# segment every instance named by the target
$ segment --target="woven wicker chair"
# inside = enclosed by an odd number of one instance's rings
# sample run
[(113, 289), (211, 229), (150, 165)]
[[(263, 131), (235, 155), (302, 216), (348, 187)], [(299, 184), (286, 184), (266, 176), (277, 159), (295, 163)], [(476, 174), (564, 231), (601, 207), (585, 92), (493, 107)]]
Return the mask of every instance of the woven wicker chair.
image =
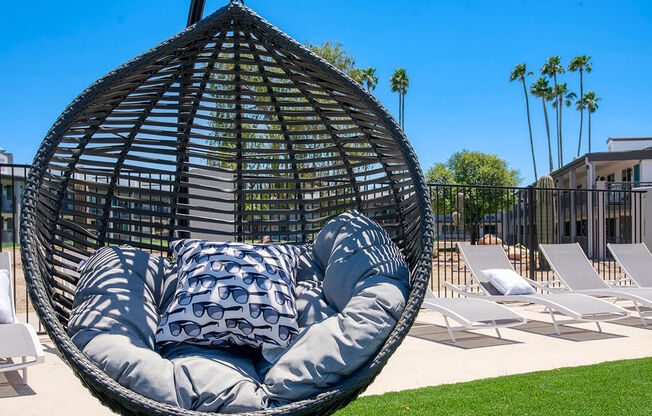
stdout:
[(92, 393), (111, 409), (126, 415), (197, 415), (202, 414), (150, 400), (121, 386), (102, 371), (75, 346), (65, 332), (78, 277), (76, 265), (104, 245), (127, 244), (162, 255), (168, 255), (167, 242), (180, 237), (257, 241), (267, 235), (274, 241), (309, 242), (329, 218), (354, 207), (382, 224), (405, 254), (411, 270), (411, 286), (407, 306), (387, 342), (361, 370), (337, 386), (309, 399), (258, 412), (267, 415), (329, 414), (355, 398), (373, 380), (406, 335), (422, 302), (431, 270), (433, 221), (427, 188), (416, 157), (405, 136), (389, 113), (361, 86), (241, 4), (234, 2), (103, 77), (75, 99), (54, 124), (38, 151), (25, 186), (21, 223), (21, 247), (23, 263), (33, 305), (61, 354)]

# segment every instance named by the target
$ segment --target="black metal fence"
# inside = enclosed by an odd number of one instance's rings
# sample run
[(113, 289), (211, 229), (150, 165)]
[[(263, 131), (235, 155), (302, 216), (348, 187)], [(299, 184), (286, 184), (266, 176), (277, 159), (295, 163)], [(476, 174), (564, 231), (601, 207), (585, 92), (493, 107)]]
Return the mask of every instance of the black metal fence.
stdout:
[(430, 190), (435, 218), (436, 230), (431, 287), (439, 296), (453, 296), (452, 292), (444, 286), (444, 281), (460, 285), (469, 283), (472, 278), (462, 259), (458, 255), (456, 244), (462, 242), (473, 244), (502, 244), (516, 271), (534, 280), (541, 281), (549, 279), (552, 273), (537, 248), (540, 243), (579, 243), (600, 274), (605, 278), (614, 279), (619, 271), (607, 248), (607, 243), (631, 243), (643, 241), (643, 191), (636, 191), (627, 186), (605, 186), (601, 189), (558, 189), (527, 187), (501, 187), (430, 184)]
[[(444, 287), (445, 281), (455, 284), (467, 284), (472, 278), (457, 253), (456, 242), (466, 242), (472, 244), (502, 244), (518, 273), (539, 281), (548, 279), (551, 272), (536, 249), (539, 243), (579, 243), (602, 276), (609, 279), (615, 278), (618, 270), (606, 247), (607, 243), (621, 243), (640, 242), (643, 238), (643, 192), (634, 190), (630, 183), (605, 184), (602, 189), (556, 189), (525, 187), (498, 187), (431, 184), (430, 189), (436, 227), (431, 288), (440, 296), (453, 296), (452, 292)], [(0, 181), (2, 188), (0, 203), (0, 232), (2, 240), (0, 251), (9, 251), (13, 267), (13, 295), (17, 312), (29, 322), (31, 309), (23, 276), (18, 231), (20, 203), (29, 166), (0, 164)], [(124, 229), (124, 233), (135, 233), (133, 244), (150, 243), (154, 239), (164, 237), (157, 237), (157, 222), (162, 219), (152, 214), (152, 226), (146, 230)], [(148, 215), (149, 204), (157, 205), (157, 201), (138, 195), (130, 195), (135, 202), (123, 210), (120, 215)], [(156, 183), (156, 178), (134, 178), (142, 183)], [(90, 221), (94, 221), (94, 214), (89, 212)]]
[(22, 262), (20, 256), (20, 245), (18, 232), (20, 212), (20, 202), (22, 198), (25, 181), (30, 165), (0, 164), (0, 180), (1, 192), (0, 203), (0, 252), (8, 252), (12, 266), (11, 276), (13, 292), (14, 306), (21, 321), (30, 322), (30, 314), (34, 312), (30, 304), (22, 269)]

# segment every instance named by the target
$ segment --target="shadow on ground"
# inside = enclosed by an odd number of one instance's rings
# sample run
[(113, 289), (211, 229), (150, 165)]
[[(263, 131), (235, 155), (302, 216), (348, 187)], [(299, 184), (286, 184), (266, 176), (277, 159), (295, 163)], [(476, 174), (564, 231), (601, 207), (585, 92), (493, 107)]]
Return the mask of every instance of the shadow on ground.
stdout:
[(652, 330), (652, 315), (646, 317), (647, 326), (644, 326), (640, 318), (635, 314), (635, 316), (631, 316), (627, 318), (612, 321), (609, 323), (631, 327), (636, 327), (636, 328)]
[(5, 398), (23, 396), (30, 396), (36, 394), (28, 385), (24, 384), (20, 371), (8, 371), (0, 374), (0, 399)]
[(408, 335), (416, 338), (464, 349), (475, 349), (502, 345), (517, 344), (521, 342), (467, 331), (456, 331), (454, 334), (456, 339), (456, 343), (453, 343), (445, 326), (438, 325), (427, 323), (416, 322), (413, 326)]
[(527, 320), (529, 321), (525, 324), (513, 327), (511, 329), (523, 331), (539, 335), (547, 336), (564, 339), (576, 342), (591, 341), (596, 340), (616, 338), (621, 338), (625, 336), (604, 332), (598, 332), (596, 326), (596, 330), (591, 330), (565, 325), (559, 323), (560, 336), (556, 333), (553, 325), (551, 322), (547, 322), (535, 320)]

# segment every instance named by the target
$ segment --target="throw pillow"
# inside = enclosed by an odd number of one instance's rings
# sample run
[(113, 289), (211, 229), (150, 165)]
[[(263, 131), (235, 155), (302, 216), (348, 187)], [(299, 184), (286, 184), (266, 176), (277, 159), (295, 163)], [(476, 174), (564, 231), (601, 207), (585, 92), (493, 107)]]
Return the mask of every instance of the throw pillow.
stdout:
[(177, 260), (178, 272), (178, 282), (175, 296), (160, 320), (155, 340), (161, 345), (175, 344), (182, 342), (201, 345), (222, 346), (245, 346), (260, 347), (265, 344), (286, 348), (298, 334), (297, 313), (295, 302), (295, 274), (298, 262), (299, 249), (291, 245), (279, 244), (252, 244), (228, 242), (214, 242), (187, 239), (172, 242), (170, 246)]
[(530, 284), (512, 269), (487, 269), (489, 270), (481, 270), (489, 279), (495, 288), (504, 295), (528, 295), (536, 293)]

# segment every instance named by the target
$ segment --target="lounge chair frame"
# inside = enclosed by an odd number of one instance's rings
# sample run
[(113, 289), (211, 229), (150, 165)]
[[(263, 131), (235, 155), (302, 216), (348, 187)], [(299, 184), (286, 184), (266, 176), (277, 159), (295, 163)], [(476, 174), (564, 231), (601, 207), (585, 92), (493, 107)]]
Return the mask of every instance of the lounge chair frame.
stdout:
[[(0, 358), (10, 358), (21, 357), (21, 362), (15, 363), (0, 363), (0, 373), (11, 371), (18, 371), (22, 370), (22, 384), (28, 384), (27, 367), (44, 362), (44, 355), (42, 347), (35, 331), (31, 325), (18, 322), (16, 316), (13, 299), (11, 299), (12, 294), (10, 278), (10, 302), (12, 306), (12, 314), (14, 322), (7, 324), (0, 324)], [(10, 277), (12, 269), (8, 252), (0, 253), (0, 270), (8, 270)]]
[[(632, 287), (616, 287), (609, 281), (604, 280), (592, 266), (596, 286), (603, 286), (592, 289), (580, 290), (575, 290), (570, 287), (569, 281), (559, 270), (556, 264), (550, 257), (546, 249), (547, 246), (560, 246), (555, 244), (541, 244), (539, 248), (553, 271), (553, 273), (547, 281), (542, 283), (527, 279), (531, 284), (540, 289), (552, 293), (570, 293), (583, 294), (601, 298), (603, 297), (614, 298), (613, 304), (620, 300), (624, 300), (631, 301), (644, 327), (648, 327), (646, 317), (652, 316), (652, 311), (645, 311), (641, 310), (641, 306), (648, 307), (652, 307), (652, 300), (627, 291), (639, 289)], [(577, 242), (573, 244), (563, 244), (569, 246), (576, 246), (580, 251), (585, 262), (590, 265), (590, 262)], [(621, 281), (621, 278), (611, 282)], [(556, 275), (557, 279), (553, 279)]]
[[(559, 298), (555, 299), (545, 294), (523, 295), (510, 295), (508, 296), (491, 294), (473, 269), (465, 251), (463, 243), (457, 242), (458, 248), (463, 259), (471, 272), (472, 277), (477, 283), (471, 283), (464, 285), (455, 285), (445, 281), (445, 285), (455, 292), (465, 296), (492, 300), (496, 302), (521, 302), (531, 304), (538, 304), (544, 306), (544, 311), (549, 313), (556, 333), (559, 337), (561, 333), (558, 325), (590, 322), (594, 322), (600, 332), (603, 332), (599, 322), (622, 319), (630, 315), (625, 309), (619, 308), (619, 312), (611, 312), (588, 314), (580, 313), (573, 309), (565, 303), (561, 303)], [(555, 311), (560, 313), (569, 317), (571, 319), (560, 321), (555, 317)], [(505, 266), (508, 265), (513, 271), (514, 269), (501, 247), (500, 251), (506, 260)]]
[[(644, 243), (630, 244), (616, 244), (608, 243), (607, 247), (614, 258), (620, 267), (621, 271), (616, 280), (614, 280), (612, 284), (611, 281), (605, 279), (605, 281), (615, 287), (624, 287), (619, 283), (624, 282), (629, 282), (629, 286), (634, 287), (652, 287), (652, 285), (649, 285), (637, 280), (634, 273), (632, 273), (631, 266), (621, 257), (621, 253), (618, 252), (619, 246), (635, 246), (641, 248), (641, 254), (649, 256), (652, 260), (652, 255), (647, 247)], [(648, 273), (652, 272), (652, 269), (645, 272)]]
[[(429, 288), (421, 308), (432, 310), (441, 313), (443, 317), (450, 337), (453, 343), (457, 343), (453, 332), (458, 331), (485, 329), (495, 329), (498, 338), (502, 338), (499, 328), (511, 327), (523, 324), (527, 322), (526, 317), (506, 307), (484, 299), (467, 299), (469, 300), (480, 301), (489, 305), (498, 306), (502, 308), (514, 317), (511, 319), (501, 319), (473, 320), (457, 308), (437, 302), (439, 298), (435, 296)], [(462, 325), (456, 326), (452, 326), (450, 322), (449, 318)], [(468, 300), (463, 298), (461, 300)]]

